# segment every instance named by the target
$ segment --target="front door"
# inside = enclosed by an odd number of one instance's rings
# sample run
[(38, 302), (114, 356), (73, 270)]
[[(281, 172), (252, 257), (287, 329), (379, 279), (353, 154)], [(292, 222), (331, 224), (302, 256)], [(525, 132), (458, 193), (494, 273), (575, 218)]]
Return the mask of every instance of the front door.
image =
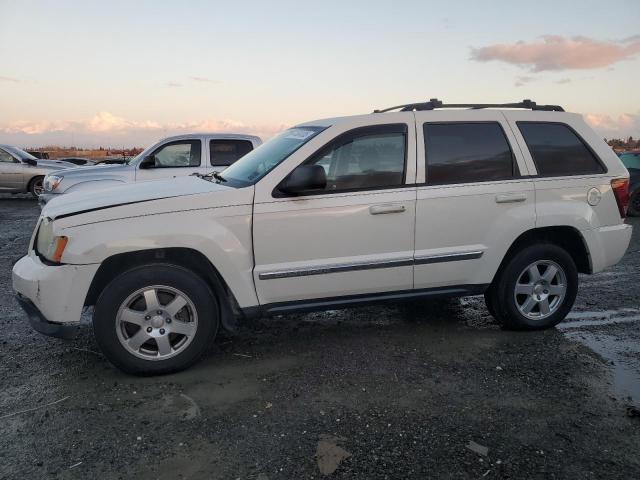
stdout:
[(415, 135), (413, 113), (371, 116), (372, 125), (328, 131), (335, 132), (324, 146), (307, 158), (300, 158), (287, 173), (300, 164), (323, 166), (327, 179), (326, 188), (295, 196), (286, 196), (262, 181), (257, 184), (253, 227), (255, 264), (254, 278), (260, 303), (264, 305), (297, 300), (324, 299), (328, 302), (337, 300), (347, 303), (359, 301), (357, 296), (392, 291), (407, 291), (413, 288), (413, 266), (415, 203)]
[(25, 170), (27, 166), (26, 164), (22, 164), (15, 160), (13, 156), (1, 148), (0, 149), (0, 190), (10, 191), (19, 189), (21, 187), (23, 179), (23, 170)]
[(189, 139), (172, 141), (164, 144), (155, 149), (147, 158), (151, 157), (151, 164), (145, 165), (144, 159), (136, 168), (136, 181), (142, 181), (163, 179), (189, 175), (196, 172), (202, 174), (207, 173), (208, 169), (205, 162), (202, 161), (202, 141), (199, 139)]

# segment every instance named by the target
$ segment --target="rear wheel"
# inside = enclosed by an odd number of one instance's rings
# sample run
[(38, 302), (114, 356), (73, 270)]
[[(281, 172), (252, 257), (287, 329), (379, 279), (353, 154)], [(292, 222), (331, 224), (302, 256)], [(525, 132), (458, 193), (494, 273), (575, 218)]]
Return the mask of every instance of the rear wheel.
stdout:
[(38, 198), (44, 191), (43, 183), (44, 179), (44, 176), (37, 176), (32, 179), (29, 184), (29, 191), (34, 198)]
[(115, 365), (126, 372), (141, 375), (163, 374), (178, 371), (188, 367), (198, 360), (212, 342), (218, 329), (219, 319), (218, 304), (208, 285), (199, 276), (179, 266), (159, 264), (135, 268), (120, 275), (107, 285), (96, 303), (93, 322), (96, 339), (107, 358)]
[(629, 200), (628, 210), (627, 211), (628, 215), (638, 217), (636, 216), (640, 216), (640, 190), (638, 190), (632, 194)]
[(562, 321), (572, 308), (577, 293), (578, 281), (577, 269), (572, 258), (564, 249), (552, 244), (537, 244), (523, 248), (509, 261), (492, 286), (490, 295), (489, 308), (494, 310), (493, 316), (507, 328), (525, 330), (543, 329), (553, 327)]

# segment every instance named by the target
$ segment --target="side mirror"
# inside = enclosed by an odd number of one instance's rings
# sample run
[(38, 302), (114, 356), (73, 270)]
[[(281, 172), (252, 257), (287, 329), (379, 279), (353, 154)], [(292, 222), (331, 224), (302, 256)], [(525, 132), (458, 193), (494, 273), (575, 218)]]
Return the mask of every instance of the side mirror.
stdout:
[(139, 165), (140, 170), (141, 169), (150, 169), (155, 167), (155, 156), (151, 155), (144, 158)]
[(33, 166), (37, 166), (37, 160), (28, 158), (24, 158), (26, 159), (23, 159), (23, 162), (29, 165)]
[(288, 194), (297, 194), (312, 190), (318, 190), (326, 188), (327, 183), (325, 170), (321, 165), (301, 165), (292, 171), (279, 186), (279, 190)]

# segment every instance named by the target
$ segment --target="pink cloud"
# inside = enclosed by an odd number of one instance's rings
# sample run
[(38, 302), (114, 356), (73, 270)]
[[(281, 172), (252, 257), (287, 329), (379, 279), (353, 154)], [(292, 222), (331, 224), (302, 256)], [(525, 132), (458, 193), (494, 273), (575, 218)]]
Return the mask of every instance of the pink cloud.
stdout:
[(626, 137), (630, 135), (636, 137), (640, 136), (640, 114), (622, 114), (616, 117), (606, 114), (586, 113), (584, 116), (585, 121), (600, 134), (609, 137)]
[(495, 60), (526, 67), (536, 72), (548, 70), (587, 69), (593, 69), (607, 67), (622, 60), (635, 58), (640, 52), (640, 37), (632, 37), (619, 42), (600, 41), (586, 37), (576, 37), (568, 38), (556, 35), (546, 35), (539, 41), (496, 44), (479, 48), (472, 48), (471, 59), (483, 62)]

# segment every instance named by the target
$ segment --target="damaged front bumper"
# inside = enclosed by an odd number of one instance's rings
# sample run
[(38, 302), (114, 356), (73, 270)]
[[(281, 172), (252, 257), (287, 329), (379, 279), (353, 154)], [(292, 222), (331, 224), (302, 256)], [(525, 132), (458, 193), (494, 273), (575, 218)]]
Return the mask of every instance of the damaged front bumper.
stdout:
[(32, 252), (15, 263), (13, 268), (12, 277), (14, 291), (17, 295), (18, 301), (29, 317), (31, 324), (35, 330), (48, 335), (58, 336), (55, 332), (62, 332), (63, 338), (69, 338), (67, 330), (76, 328), (79, 323), (89, 287), (99, 266), (98, 264), (80, 265), (46, 265)]
[(31, 326), (36, 331), (45, 335), (63, 339), (73, 339), (78, 335), (80, 328), (80, 324), (60, 324), (49, 322), (35, 305), (30, 300), (18, 293), (14, 296), (27, 315)]

